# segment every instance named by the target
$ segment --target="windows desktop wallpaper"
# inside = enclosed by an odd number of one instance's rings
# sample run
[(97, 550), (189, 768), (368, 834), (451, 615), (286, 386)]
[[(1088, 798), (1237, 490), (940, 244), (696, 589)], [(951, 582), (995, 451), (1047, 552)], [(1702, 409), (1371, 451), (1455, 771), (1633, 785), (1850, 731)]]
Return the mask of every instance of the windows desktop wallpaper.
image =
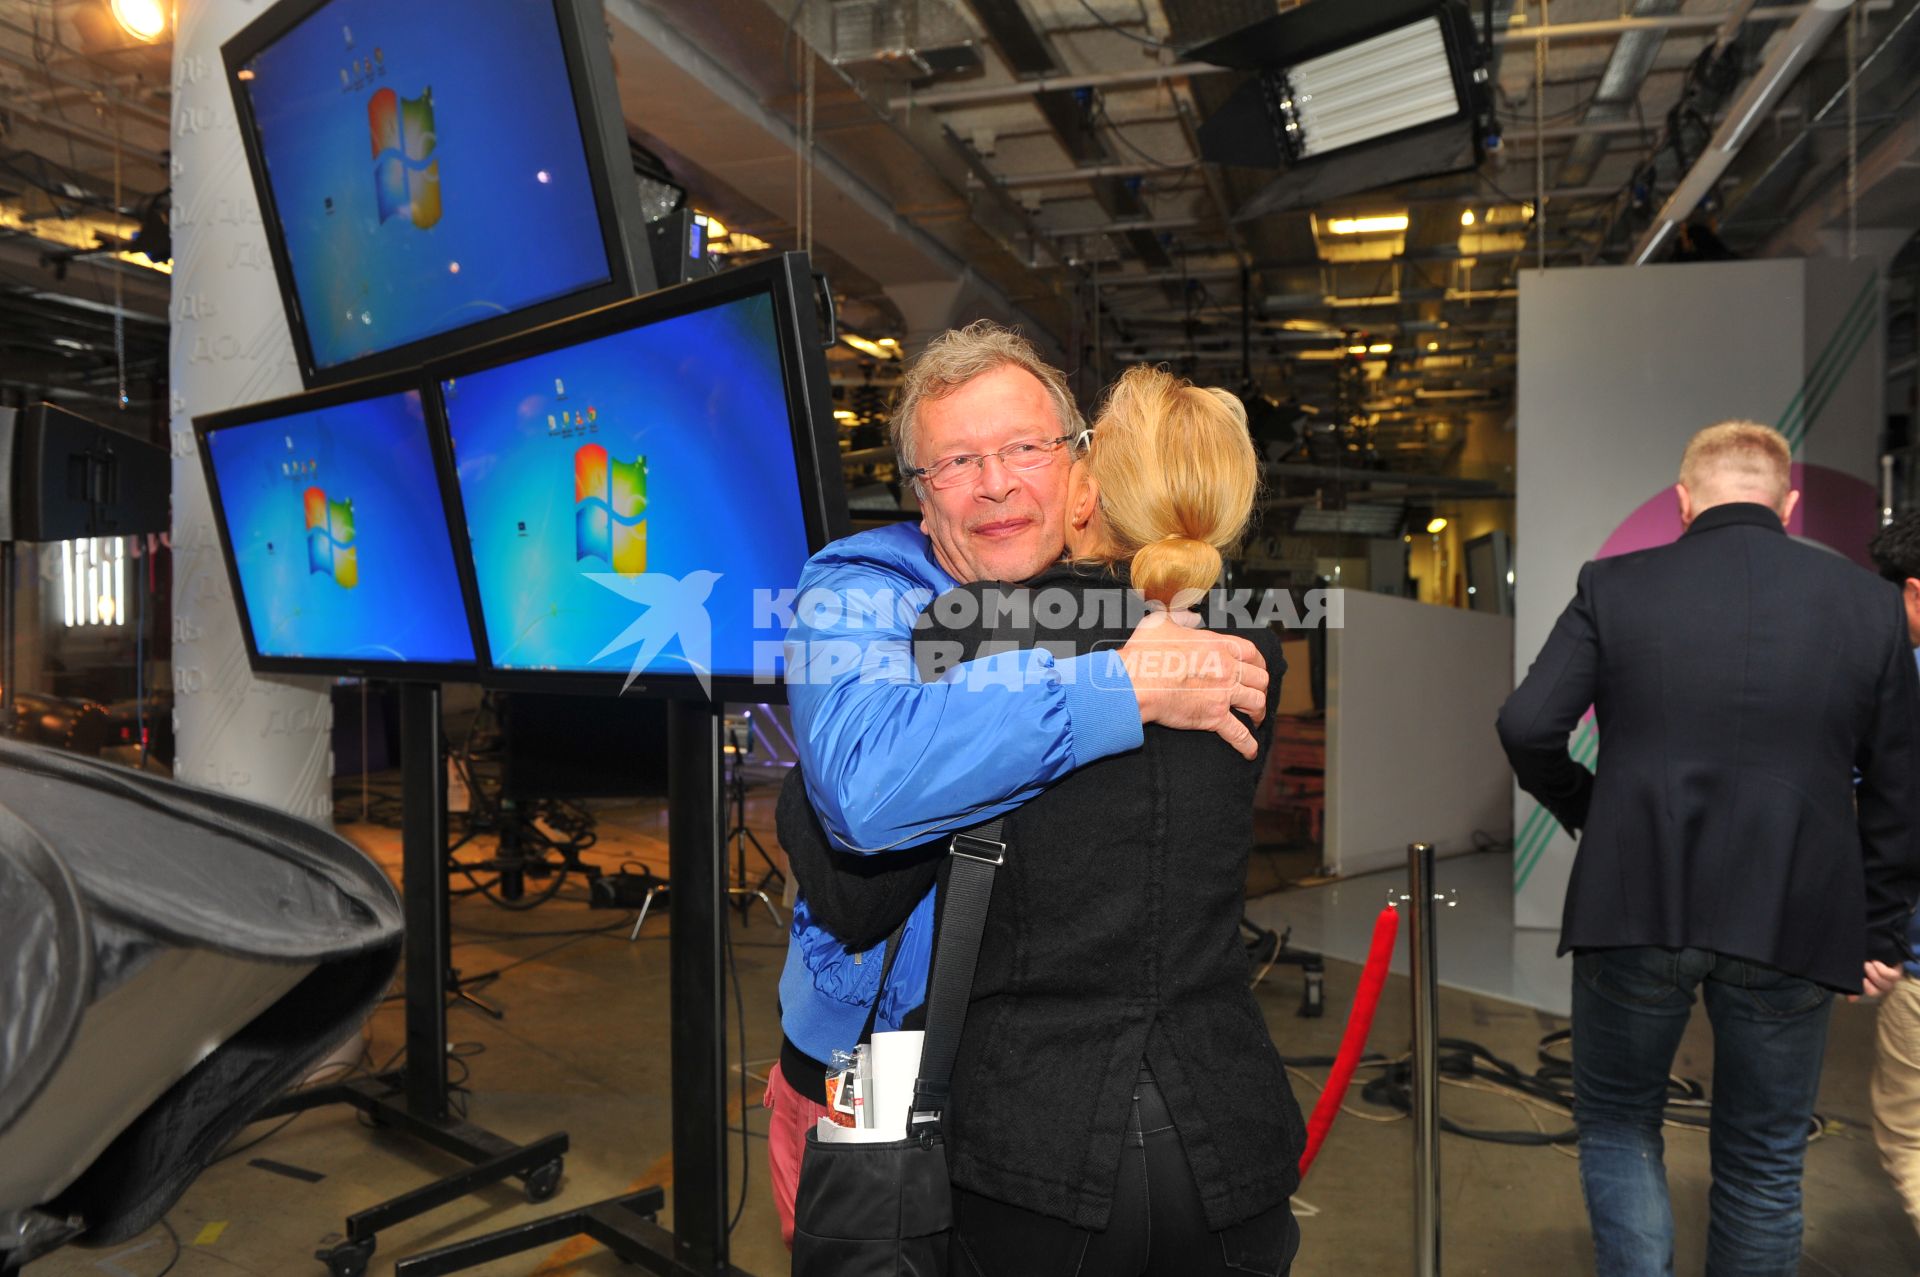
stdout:
[[(776, 622), (754, 629), (754, 591), (792, 589), (809, 553), (771, 297), (764, 293), (458, 378), (442, 387), (492, 663), (498, 668), (628, 673), (638, 656), (649, 673), (753, 675), (755, 641), (778, 644), (785, 632)], [(663, 623), (615, 651), (606, 651), (656, 607)], [(677, 604), (705, 614), (698, 634), (665, 619)]]
[(552, 0), (331, 0), (264, 50), (239, 72), (255, 118), (268, 179), (283, 228), (298, 303), (318, 367), (326, 368), (599, 284), (611, 276)]
[(251, 627), (262, 656), (356, 661), (469, 662), (475, 660), (420, 396), (410, 392), (213, 431), (206, 438)]

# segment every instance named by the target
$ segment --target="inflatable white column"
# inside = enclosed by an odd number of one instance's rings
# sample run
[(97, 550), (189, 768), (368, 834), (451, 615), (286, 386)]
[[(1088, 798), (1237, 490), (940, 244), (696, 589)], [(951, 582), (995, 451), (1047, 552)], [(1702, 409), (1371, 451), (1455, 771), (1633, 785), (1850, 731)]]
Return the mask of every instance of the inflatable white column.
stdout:
[(178, 0), (173, 61), (171, 400), (174, 565), (172, 657), (178, 756), (175, 775), (188, 783), (269, 805), (323, 825), (331, 823), (330, 709), (323, 680), (254, 678), (250, 670), (192, 430), (194, 416), (297, 392), (302, 389), (220, 54), (220, 45), (267, 6), (247, 0)]

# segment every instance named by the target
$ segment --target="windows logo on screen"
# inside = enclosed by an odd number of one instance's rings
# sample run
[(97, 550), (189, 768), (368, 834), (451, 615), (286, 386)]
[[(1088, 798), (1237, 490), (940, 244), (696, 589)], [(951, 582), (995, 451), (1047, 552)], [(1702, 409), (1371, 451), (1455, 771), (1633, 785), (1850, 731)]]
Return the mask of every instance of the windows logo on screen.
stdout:
[(343, 588), (353, 589), (358, 582), (354, 519), (351, 500), (329, 500), (323, 488), (309, 486), (304, 493), (305, 522), (309, 556), (310, 574), (324, 573), (330, 576)]
[(576, 517), (576, 561), (592, 557), (605, 561), (618, 574), (641, 574), (647, 571), (647, 552), (645, 512), (647, 504), (647, 464), (644, 455), (627, 462), (611, 458), (604, 445), (587, 443), (576, 450), (574, 457)]
[(431, 87), (418, 98), (401, 99), (392, 88), (382, 88), (369, 99), (368, 110), (379, 218), (383, 224), (395, 214), (406, 213), (417, 228), (432, 228), (441, 218), (440, 182), (437, 158), (433, 157), (437, 140)]

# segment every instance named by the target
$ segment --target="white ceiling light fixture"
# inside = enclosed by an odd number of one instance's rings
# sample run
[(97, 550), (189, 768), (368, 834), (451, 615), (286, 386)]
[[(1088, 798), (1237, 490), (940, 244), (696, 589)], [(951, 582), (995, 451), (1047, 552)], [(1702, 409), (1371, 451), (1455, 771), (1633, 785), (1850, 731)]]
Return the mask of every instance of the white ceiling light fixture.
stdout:
[(1404, 214), (1336, 218), (1330, 219), (1325, 226), (1329, 234), (1352, 235), (1405, 232), (1409, 225), (1409, 216)]
[(1439, 18), (1431, 17), (1322, 56), (1308, 59), (1287, 70), (1292, 96), (1279, 104), (1284, 117), (1289, 114), (1299, 136), (1299, 156), (1309, 158), (1458, 114), (1460, 106)]
[(166, 8), (157, 0), (110, 0), (110, 11), (117, 24), (129, 35), (143, 42), (153, 43), (165, 33), (167, 26)]
[(1236, 220), (1299, 207), (1405, 180), (1476, 167), (1482, 158), (1484, 140), (1495, 128), (1487, 85), (1487, 56), (1466, 0), (1325, 0), (1298, 6), (1186, 52), (1185, 59), (1254, 72), (1198, 130), (1202, 156), (1212, 162), (1286, 170), (1282, 176), (1235, 213)]

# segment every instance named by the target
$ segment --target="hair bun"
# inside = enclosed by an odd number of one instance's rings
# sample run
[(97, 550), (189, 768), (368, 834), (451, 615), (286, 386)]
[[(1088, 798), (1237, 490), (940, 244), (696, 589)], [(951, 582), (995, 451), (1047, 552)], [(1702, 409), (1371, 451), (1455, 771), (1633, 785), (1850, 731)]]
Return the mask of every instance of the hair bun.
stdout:
[(1131, 575), (1133, 587), (1149, 600), (1173, 608), (1189, 607), (1218, 582), (1223, 564), (1221, 552), (1207, 542), (1182, 534), (1171, 534), (1141, 548), (1133, 557)]

